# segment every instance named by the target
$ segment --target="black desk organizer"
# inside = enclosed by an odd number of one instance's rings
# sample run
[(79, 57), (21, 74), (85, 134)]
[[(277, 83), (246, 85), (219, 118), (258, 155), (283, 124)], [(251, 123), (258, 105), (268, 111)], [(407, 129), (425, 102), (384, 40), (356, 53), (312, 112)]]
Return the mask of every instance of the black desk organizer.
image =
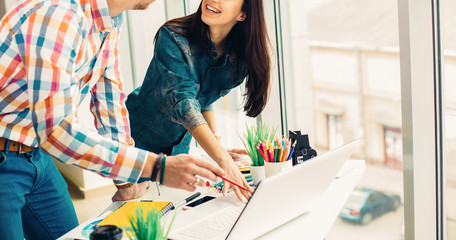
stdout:
[(289, 137), (290, 139), (293, 144), (296, 140), (296, 144), (292, 157), (293, 161), (293, 165), (296, 165), (301, 163), (309, 159), (317, 156), (317, 152), (311, 147), (309, 143), (309, 139), (307, 134), (302, 135), (300, 131), (293, 131), (289, 130)]

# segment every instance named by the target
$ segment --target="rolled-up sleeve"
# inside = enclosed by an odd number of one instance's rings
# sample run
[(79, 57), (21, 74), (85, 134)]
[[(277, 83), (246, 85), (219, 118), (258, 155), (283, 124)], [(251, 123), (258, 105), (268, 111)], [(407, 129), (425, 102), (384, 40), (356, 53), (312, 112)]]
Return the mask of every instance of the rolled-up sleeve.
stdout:
[(211, 104), (205, 108), (200, 111), (202, 112), (209, 112), (213, 111), (213, 105)]
[(162, 28), (158, 37), (155, 50), (155, 59), (159, 67), (160, 73), (163, 83), (164, 94), (168, 102), (172, 107), (170, 110), (170, 114), (171, 120), (182, 125), (188, 130), (190, 131), (197, 126), (206, 122), (201, 112), (202, 110), (200, 105), (196, 98), (199, 90), (199, 81), (190, 77), (190, 67), (185, 56), (190, 54), (190, 49), (186, 49), (182, 47), (175, 38), (173, 38), (172, 34), (176, 34), (166, 28)]

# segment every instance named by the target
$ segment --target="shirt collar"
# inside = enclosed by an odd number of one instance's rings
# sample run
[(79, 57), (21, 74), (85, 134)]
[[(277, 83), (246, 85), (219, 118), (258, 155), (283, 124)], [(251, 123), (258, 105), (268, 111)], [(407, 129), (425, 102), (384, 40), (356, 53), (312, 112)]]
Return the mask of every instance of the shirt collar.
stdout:
[[(229, 36), (228, 39), (228, 41), (225, 47), (224, 54), (222, 57), (228, 57), (232, 54), (230, 54), (232, 44), (232, 40)], [(211, 56), (214, 60), (217, 59), (218, 55), (217, 51), (215, 46), (210, 39), (208, 39), (209, 45), (210, 43), (210, 48)]]
[(92, 17), (94, 21), (96, 29), (98, 32), (105, 31), (111, 31), (116, 27), (121, 24), (121, 13), (120, 15), (113, 18), (111, 17), (106, 0), (89, 0), (92, 14)]

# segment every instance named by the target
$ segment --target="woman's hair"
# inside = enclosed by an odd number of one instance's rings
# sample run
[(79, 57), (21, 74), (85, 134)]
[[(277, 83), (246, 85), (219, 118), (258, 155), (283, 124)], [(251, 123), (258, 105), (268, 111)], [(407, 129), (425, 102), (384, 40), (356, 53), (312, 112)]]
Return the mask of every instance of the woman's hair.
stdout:
[[(242, 10), (246, 15), (245, 20), (237, 23), (231, 31), (228, 37), (231, 38), (233, 50), (237, 58), (245, 60), (248, 67), (248, 78), (245, 84), (246, 88), (244, 110), (249, 117), (257, 117), (263, 110), (268, 100), (270, 84), (270, 59), (268, 47), (268, 39), (264, 17), (263, 0), (244, 0)], [(210, 51), (210, 36), (209, 27), (201, 20), (202, 10), (201, 3), (198, 9), (194, 14), (168, 21), (162, 27), (173, 26), (178, 27), (169, 29), (193, 41), (198, 42), (205, 51)], [(158, 31), (155, 37), (155, 43), (158, 37)]]

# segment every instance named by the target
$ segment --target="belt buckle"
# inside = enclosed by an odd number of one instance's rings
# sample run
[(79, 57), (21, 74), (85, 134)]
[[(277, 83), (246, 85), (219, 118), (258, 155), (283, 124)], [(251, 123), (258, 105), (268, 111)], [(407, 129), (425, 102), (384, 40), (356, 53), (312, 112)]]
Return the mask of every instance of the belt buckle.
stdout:
[(22, 147), (23, 144), (21, 143), (17, 143), (19, 144), (18, 147), (18, 152), (19, 154), (23, 154), (26, 152), (23, 152)]

